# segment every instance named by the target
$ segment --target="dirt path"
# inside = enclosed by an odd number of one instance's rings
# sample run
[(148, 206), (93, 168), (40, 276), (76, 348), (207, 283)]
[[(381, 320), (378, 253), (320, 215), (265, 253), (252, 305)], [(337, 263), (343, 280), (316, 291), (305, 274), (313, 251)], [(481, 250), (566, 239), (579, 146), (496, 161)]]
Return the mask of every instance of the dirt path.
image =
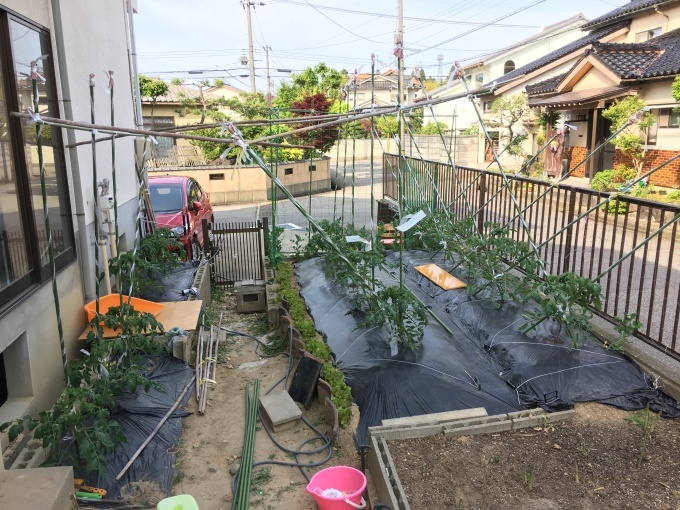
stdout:
[[(246, 337), (224, 336), (218, 353), (217, 386), (209, 392), (205, 416), (198, 415), (196, 399), (193, 395), (187, 407), (193, 414), (184, 420), (183, 431), (176, 458), (175, 494), (189, 493), (195, 497), (201, 510), (222, 510), (230, 508), (232, 498), (230, 469), (240, 462), (245, 422), (244, 390), (247, 384), (252, 385), (256, 379), (260, 380), (262, 394), (286, 373), (288, 358), (284, 356), (263, 359), (255, 353), (255, 341)], [(316, 506), (305, 490), (307, 482), (297, 467), (277, 466), (253, 468), (253, 491), (251, 495), (251, 508), (276, 509), (314, 510)], [(223, 325), (232, 330), (248, 333), (262, 338), (266, 337), (266, 314), (243, 315), (234, 313), (234, 298), (230, 295), (213, 295), (214, 303), (209, 311), (214, 318), (223, 312)], [(351, 432), (353, 428), (351, 423), (347, 429), (341, 429), (338, 448), (334, 448), (332, 459), (322, 467), (309, 469), (311, 474), (324, 467), (335, 465), (348, 465), (358, 467)], [(283, 452), (271, 440), (258, 422), (254, 456), (255, 462), (269, 460), (295, 462), (291, 455)], [(294, 450), (305, 440), (316, 434), (303, 423), (294, 428), (275, 434), (276, 440)], [(322, 408), (315, 400), (310, 408), (302, 411), (305, 418), (327, 435), (331, 428), (324, 422)], [(307, 461), (321, 460), (323, 455), (302, 457)], [(304, 449), (321, 446), (321, 442), (317, 441)]]

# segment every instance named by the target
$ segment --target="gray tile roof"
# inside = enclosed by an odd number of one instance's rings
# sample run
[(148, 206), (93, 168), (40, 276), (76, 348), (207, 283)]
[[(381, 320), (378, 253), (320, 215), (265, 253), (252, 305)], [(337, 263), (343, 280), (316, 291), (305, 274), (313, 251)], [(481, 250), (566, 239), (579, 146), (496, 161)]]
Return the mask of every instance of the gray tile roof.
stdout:
[(612, 25), (599, 30), (596, 30), (554, 51), (547, 54), (542, 57), (516, 69), (513, 71), (504, 75), (496, 80), (499, 85), (536, 70), (586, 46), (591, 44), (623, 27), (627, 26), (628, 22)]
[(680, 74), (680, 28), (643, 43), (631, 44), (595, 43), (589, 53), (600, 61), (624, 80), (642, 80), (664, 76), (672, 76)]
[(583, 25), (583, 29), (590, 29), (594, 28), (618, 21), (632, 18), (636, 14), (643, 11), (652, 9), (656, 6), (659, 6), (677, 1), (678, 0), (632, 0), (631, 2), (615, 9)]
[(562, 73), (546, 80), (529, 85), (525, 87), (528, 94), (531, 96), (553, 92), (554, 92), (559, 84), (566, 75), (568, 73)]

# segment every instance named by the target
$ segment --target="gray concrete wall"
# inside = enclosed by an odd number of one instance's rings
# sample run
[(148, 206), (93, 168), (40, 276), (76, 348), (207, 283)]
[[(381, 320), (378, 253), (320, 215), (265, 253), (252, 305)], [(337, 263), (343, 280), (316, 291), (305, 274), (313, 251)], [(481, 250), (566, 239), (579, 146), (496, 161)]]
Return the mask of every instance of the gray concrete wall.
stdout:
[[(455, 146), (452, 156), (457, 164), (468, 166), (477, 166), (479, 139), (477, 135), (470, 135), (451, 137), (450, 132), (444, 131), (445, 146), (439, 135), (415, 135), (412, 140), (407, 132), (404, 144), (404, 150), (407, 155), (417, 158), (421, 156), (425, 159), (445, 162), (449, 161), (447, 152), (449, 146)], [(332, 158), (332, 167), (336, 161), (341, 165), (352, 163), (352, 157), (354, 153), (354, 162), (364, 162), (370, 160), (371, 140), (363, 139), (354, 140), (343, 140), (325, 154)], [(382, 139), (373, 143), (374, 157), (375, 161), (381, 161), (384, 152), (395, 153), (399, 150), (395, 139)]]

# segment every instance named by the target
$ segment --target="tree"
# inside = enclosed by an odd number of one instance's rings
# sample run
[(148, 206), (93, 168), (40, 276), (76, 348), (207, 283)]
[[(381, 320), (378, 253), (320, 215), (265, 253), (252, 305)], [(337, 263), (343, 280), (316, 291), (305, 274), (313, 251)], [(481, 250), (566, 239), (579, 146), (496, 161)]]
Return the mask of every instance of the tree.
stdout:
[(304, 96), (308, 94), (323, 93), (333, 102), (340, 97), (340, 90), (347, 80), (347, 71), (333, 69), (322, 62), (313, 67), (307, 67), (299, 74), (291, 74), (290, 83), (283, 83), (277, 91), (274, 106), (281, 108), (291, 108), (292, 103), (296, 101), (302, 100)]
[(527, 137), (525, 130), (516, 126), (529, 110), (526, 107), (526, 97), (522, 92), (506, 98), (502, 96), (496, 99), (493, 103), (491, 113), (497, 116), (495, 123), (504, 130), (500, 134), (500, 138), (507, 139), (507, 144), (506, 152), (514, 156), (519, 157), (524, 155), (523, 144)]
[[(333, 103), (331, 99), (323, 92), (317, 92), (315, 93), (307, 93), (299, 100), (292, 103), (291, 108), (295, 110), (305, 110), (310, 112), (299, 113), (294, 115), (301, 117), (328, 113)], [(303, 145), (310, 145), (314, 147), (316, 151), (322, 154), (329, 150), (335, 143), (337, 135), (337, 128), (332, 126), (298, 134), (294, 137)], [(313, 157), (315, 150), (306, 150), (305, 157)], [(294, 129), (307, 126), (310, 124), (302, 124), (294, 127)]]
[(445, 123), (441, 122), (433, 123), (435, 122), (429, 122), (424, 125), (420, 131), (421, 134), (430, 135), (437, 135), (444, 132), (447, 128)]
[(672, 96), (676, 101), (680, 103), (680, 76), (677, 76), (674, 80), (672, 84), (672, 87), (671, 92)]
[(151, 98), (151, 117), (153, 123), (155, 105), (158, 98), (167, 94), (169, 89), (168, 84), (162, 80), (156, 78), (152, 78), (144, 75), (139, 75), (139, 80), (140, 92), (142, 96)]
[(622, 153), (630, 158), (636, 171), (636, 177), (640, 177), (643, 171), (648, 129), (655, 121), (655, 117), (649, 112), (643, 110), (647, 103), (636, 95), (615, 100), (613, 104), (602, 112), (603, 117), (611, 121), (611, 126), (610, 130), (612, 134), (628, 124), (630, 120), (634, 119), (633, 123), (628, 126), (612, 140), (612, 144), (619, 149)]
[[(210, 99), (206, 98), (204, 94), (204, 88), (213, 86), (207, 80), (197, 84), (190, 85), (198, 87), (198, 96), (190, 96), (180, 90), (178, 93), (180, 107), (175, 110), (181, 117), (191, 114), (200, 116), (199, 124), (204, 124), (206, 117), (216, 121), (220, 121), (227, 118), (226, 114), (221, 111), (227, 104), (227, 100), (222, 97), (218, 97)], [(215, 87), (220, 88), (224, 86), (224, 82), (219, 79), (220, 85), (217, 84), (219, 80), (215, 80)]]

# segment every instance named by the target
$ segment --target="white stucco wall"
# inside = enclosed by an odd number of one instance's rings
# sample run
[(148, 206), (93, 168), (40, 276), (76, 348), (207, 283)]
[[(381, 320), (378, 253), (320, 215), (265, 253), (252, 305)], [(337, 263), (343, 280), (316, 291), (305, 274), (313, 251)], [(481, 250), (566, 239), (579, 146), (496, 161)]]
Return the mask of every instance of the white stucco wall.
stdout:
[[(87, 0), (61, 0), (63, 30), (56, 29), (53, 7), (54, 0), (0, 0), (0, 5), (42, 26), (50, 32), (60, 115), (65, 118), (64, 101), (71, 101), (75, 120), (90, 121), (90, 110), (88, 76), (90, 72), (96, 73), (97, 86), (95, 91), (96, 121), (102, 124), (110, 123), (110, 95), (104, 90), (108, 82), (102, 70), (113, 70), (116, 78), (115, 108), (117, 125), (133, 127), (133, 110), (127, 54), (124, 0), (94, 2)], [(31, 288), (0, 316), (0, 351), (5, 353), (7, 379), (13, 381), (8, 402), (0, 408), (0, 423), (47, 408), (52, 404), (64, 385), (62, 362), (51, 281), (47, 279), (41, 286)], [(57, 284), (68, 359), (73, 359), (81, 346), (77, 338), (85, 327), (84, 303), (92, 297), (86, 296), (83, 283), (86, 278), (92, 288), (95, 275), (91, 269), (95, 251), (93, 228), (92, 154), (89, 145), (72, 150), (65, 150), (66, 169), (72, 206), (77, 258), (57, 274)], [(117, 140), (118, 192), (121, 215), (121, 229), (130, 240), (134, 235), (133, 227), (137, 192), (132, 139)], [(111, 177), (111, 143), (104, 142), (97, 145), (98, 180)], [(85, 216), (86, 232), (78, 232), (76, 216), (80, 212)], [(59, 59), (57, 42), (63, 42), (66, 58)], [(90, 133), (77, 132), (76, 141), (89, 140)], [(87, 249), (82, 251), (78, 236), (87, 236)], [(62, 84), (67, 76), (70, 87), (70, 97)], [(77, 203), (78, 192), (82, 191), (83, 203)], [(12, 363), (7, 363), (8, 356), (12, 358)], [(81, 182), (80, 190), (74, 188)]]

